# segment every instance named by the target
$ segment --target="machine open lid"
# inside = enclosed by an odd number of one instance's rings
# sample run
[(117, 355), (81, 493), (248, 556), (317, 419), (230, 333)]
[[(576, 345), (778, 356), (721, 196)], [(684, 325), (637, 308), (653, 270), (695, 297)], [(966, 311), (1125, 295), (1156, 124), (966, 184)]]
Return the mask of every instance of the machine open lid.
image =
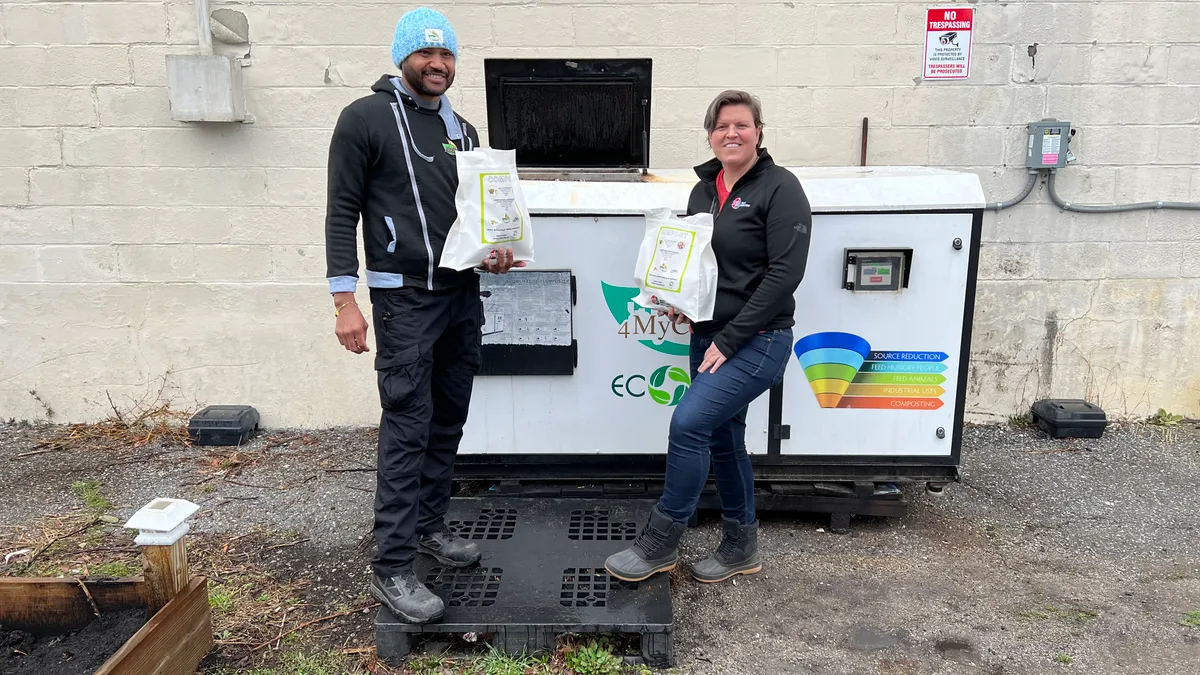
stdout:
[(492, 148), (515, 150), (519, 167), (537, 170), (569, 170), (582, 174), (625, 174), (634, 179), (649, 168), (651, 59), (486, 59), (484, 63), (489, 143)]

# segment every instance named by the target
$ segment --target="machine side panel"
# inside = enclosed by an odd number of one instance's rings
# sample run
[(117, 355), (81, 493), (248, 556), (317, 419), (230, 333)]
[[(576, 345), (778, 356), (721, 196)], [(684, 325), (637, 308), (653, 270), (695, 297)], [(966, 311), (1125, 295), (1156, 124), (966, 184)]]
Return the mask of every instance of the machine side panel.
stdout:
[(972, 213), (887, 213), (881, 214), (827, 214), (815, 215), (807, 274), (797, 291), (796, 342), (783, 387), (782, 424), (790, 426), (790, 437), (779, 442), (782, 456), (951, 458), (954, 452), (962, 404), (960, 373), (966, 356), (963, 335), (970, 319), (966, 315), (975, 242)]

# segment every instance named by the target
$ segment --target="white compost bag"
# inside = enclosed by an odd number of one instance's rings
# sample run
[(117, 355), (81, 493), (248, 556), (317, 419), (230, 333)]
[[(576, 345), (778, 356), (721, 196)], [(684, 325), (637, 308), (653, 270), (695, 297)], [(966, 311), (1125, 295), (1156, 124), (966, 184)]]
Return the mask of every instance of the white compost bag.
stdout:
[(695, 322), (712, 320), (715, 302), (718, 265), (712, 248), (713, 218), (709, 213), (698, 214), (682, 218), (675, 217), (670, 210), (664, 209), (646, 213), (646, 227), (635, 272), (635, 280), (640, 292), (634, 302), (643, 307), (666, 310), (673, 308)]
[(455, 197), (457, 217), (448, 234), (438, 266), (461, 271), (479, 266), (495, 250), (512, 248), (515, 261), (532, 262), (534, 253), (532, 228), (518, 176), (514, 150), (480, 149), (456, 152), (459, 183)]

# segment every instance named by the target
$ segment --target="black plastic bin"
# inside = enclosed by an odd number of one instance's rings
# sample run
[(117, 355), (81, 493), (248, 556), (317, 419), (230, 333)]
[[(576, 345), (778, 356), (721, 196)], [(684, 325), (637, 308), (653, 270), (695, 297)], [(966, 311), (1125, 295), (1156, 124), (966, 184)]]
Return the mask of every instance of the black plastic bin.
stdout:
[(1105, 412), (1097, 406), (1083, 400), (1067, 399), (1048, 399), (1034, 403), (1031, 410), (1038, 427), (1053, 438), (1100, 438), (1108, 424)]
[(207, 446), (233, 446), (245, 444), (259, 428), (259, 414), (254, 407), (242, 405), (217, 405), (206, 407), (192, 416), (189, 422), (189, 435), (195, 444)]

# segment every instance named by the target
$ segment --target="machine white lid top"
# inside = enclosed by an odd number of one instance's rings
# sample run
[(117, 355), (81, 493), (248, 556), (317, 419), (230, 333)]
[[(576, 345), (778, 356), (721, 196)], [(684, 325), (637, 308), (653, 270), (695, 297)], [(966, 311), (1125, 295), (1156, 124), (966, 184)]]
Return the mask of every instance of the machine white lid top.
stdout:
[[(919, 211), (926, 210), (961, 210), (982, 209), (987, 203), (977, 174), (930, 167), (870, 167), (788, 167), (800, 180), (814, 213)], [(670, 208), (682, 213), (697, 177), (691, 170), (653, 171), (640, 182), (570, 181), (522, 180), (521, 185), (530, 214), (583, 215), (622, 215), (639, 214), (653, 209)]]

